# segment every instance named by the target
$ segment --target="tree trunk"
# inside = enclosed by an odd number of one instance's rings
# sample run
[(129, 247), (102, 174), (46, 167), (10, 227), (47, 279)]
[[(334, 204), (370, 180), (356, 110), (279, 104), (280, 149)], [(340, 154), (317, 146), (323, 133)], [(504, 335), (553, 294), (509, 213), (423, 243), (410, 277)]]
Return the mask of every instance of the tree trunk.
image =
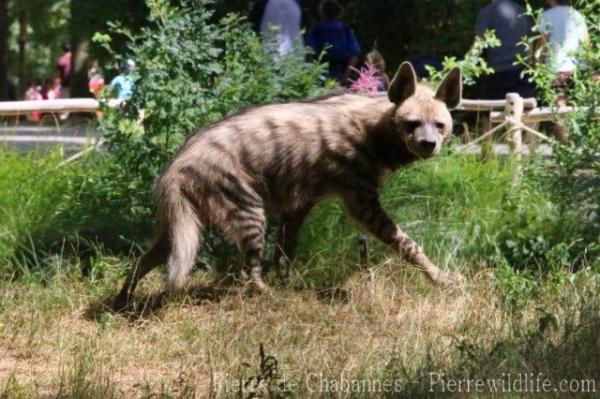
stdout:
[[(72, 56), (72, 65), (70, 85), (72, 97), (91, 97), (88, 87), (87, 75), (90, 53), (97, 57), (102, 57), (103, 52), (93, 51), (91, 40), (95, 32), (109, 32), (106, 21), (118, 21), (135, 31), (147, 23), (146, 18), (149, 12), (144, 0), (104, 0), (100, 1), (84, 0), (70, 0), (70, 6), (71, 14), (70, 25)], [(126, 50), (123, 37), (118, 37), (111, 44), (117, 52), (123, 54)], [(100, 59), (100, 62), (114, 62), (112, 58), (107, 60)]]
[(19, 13), (19, 90), (18, 97), (22, 96), (26, 90), (27, 82), (26, 59), (27, 33), (27, 11), (22, 9)]
[(8, 0), (0, 0), (0, 100), (4, 100), (8, 99), (8, 78), (7, 74), (8, 52), (8, 38), (9, 34), (8, 27), (9, 23), (8, 12)]
[(91, 97), (87, 84), (87, 64), (89, 40), (93, 34), (98, 24), (93, 18), (98, 7), (97, 3), (89, 0), (71, 0), (71, 16), (70, 27), (71, 37), (72, 61), (70, 81), (70, 92), (72, 98)]

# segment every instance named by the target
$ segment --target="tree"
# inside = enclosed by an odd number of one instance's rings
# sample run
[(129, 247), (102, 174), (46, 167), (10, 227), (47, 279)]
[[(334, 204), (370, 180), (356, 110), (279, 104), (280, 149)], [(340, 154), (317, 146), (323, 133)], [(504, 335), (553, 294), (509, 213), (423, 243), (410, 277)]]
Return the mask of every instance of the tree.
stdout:
[(67, 34), (65, 30), (69, 19), (68, 0), (11, 0), (9, 6), (7, 24), (9, 28), (8, 45), (8, 58), (7, 63), (8, 75), (19, 77), (19, 85), (22, 95), (27, 81), (33, 78), (40, 79), (51, 78), (54, 71), (53, 63), (62, 43), (66, 40)]
[(6, 100), (8, 97), (8, 72), (7, 68), (8, 60), (8, 48), (9, 34), (8, 25), (9, 21), (8, 14), (8, 0), (0, 0), (0, 100)]
[[(134, 32), (146, 24), (148, 10), (144, 0), (105, 0), (101, 2), (85, 0), (70, 0), (70, 12), (71, 16), (70, 23), (71, 45), (73, 53), (71, 84), (71, 95), (75, 97), (82, 97), (89, 96), (87, 85), (87, 75), (88, 59), (91, 57), (99, 59), (101, 63), (115, 61), (110, 59), (108, 54), (92, 46), (91, 39), (96, 32), (106, 32), (108, 28), (107, 21), (120, 24)], [(124, 50), (123, 44), (118, 42), (113, 45), (117, 51)]]

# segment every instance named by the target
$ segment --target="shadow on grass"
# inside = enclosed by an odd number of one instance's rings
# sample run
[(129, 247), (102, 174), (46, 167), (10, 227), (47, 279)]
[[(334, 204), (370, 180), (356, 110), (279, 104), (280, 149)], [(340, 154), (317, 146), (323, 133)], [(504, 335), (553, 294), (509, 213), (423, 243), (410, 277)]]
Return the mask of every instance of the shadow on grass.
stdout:
[(116, 295), (108, 296), (91, 303), (84, 312), (84, 318), (91, 321), (102, 322), (104, 314), (118, 314), (133, 322), (149, 318), (158, 315), (165, 306), (176, 298), (185, 298), (185, 302), (195, 306), (199, 306), (206, 302), (217, 303), (221, 302), (227, 296), (237, 295), (240, 288), (232, 285), (227, 285), (221, 283), (214, 285), (209, 285), (205, 284), (193, 285), (177, 293), (170, 293), (166, 291), (161, 291), (144, 295), (134, 295), (125, 309), (118, 312), (114, 311), (112, 306)]
[(342, 304), (347, 304), (350, 300), (351, 296), (351, 292), (347, 289), (336, 286), (321, 288), (315, 290), (315, 295), (317, 299), (321, 302), (325, 304), (331, 305)]

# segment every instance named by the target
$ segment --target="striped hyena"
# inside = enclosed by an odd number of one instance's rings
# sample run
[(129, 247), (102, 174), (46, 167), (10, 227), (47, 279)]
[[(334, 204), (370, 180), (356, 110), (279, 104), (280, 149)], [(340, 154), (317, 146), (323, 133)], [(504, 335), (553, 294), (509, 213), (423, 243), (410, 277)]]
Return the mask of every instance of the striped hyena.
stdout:
[(420, 247), (393, 222), (380, 205), (378, 191), (385, 174), (411, 162), (437, 154), (443, 142), (451, 133), (452, 121), (448, 108), (455, 107), (461, 99), (461, 75), (459, 69), (453, 69), (435, 91), (417, 83), (413, 66), (404, 62), (391, 82), (388, 96), (373, 97), (346, 94), (299, 102), (256, 107), (228, 117), (191, 135), (155, 184), (160, 232), (155, 243), (134, 266), (115, 302), (115, 308), (124, 307), (140, 278), (158, 265), (166, 263), (168, 287), (173, 290), (182, 286), (195, 261), (205, 227), (210, 223), (219, 227), (238, 245), (244, 256), (244, 267), (254, 288), (267, 290), (261, 275), (261, 260), (265, 246), (266, 212), (281, 215), (273, 261), (282, 277), (287, 277), (289, 260), (293, 257), (299, 231), (306, 216), (319, 201), (331, 197), (339, 198), (350, 215), (376, 237), (388, 244), (435, 283), (450, 285), (456, 277), (435, 267)]

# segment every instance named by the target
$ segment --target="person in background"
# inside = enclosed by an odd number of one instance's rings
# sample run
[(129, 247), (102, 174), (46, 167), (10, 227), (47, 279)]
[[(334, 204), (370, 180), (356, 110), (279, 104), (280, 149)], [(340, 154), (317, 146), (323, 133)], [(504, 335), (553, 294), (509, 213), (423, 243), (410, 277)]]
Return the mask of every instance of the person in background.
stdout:
[[(91, 64), (91, 66), (88, 70), (88, 89), (90, 93), (94, 98), (98, 97), (105, 87), (105, 82), (102, 70), (97, 59), (94, 59)], [(95, 113), (97, 118), (100, 119), (103, 115), (102, 111), (98, 110)]]
[(353, 31), (343, 22), (338, 19), (343, 10), (342, 6), (335, 0), (322, 0), (319, 6), (319, 15), (321, 21), (313, 25), (309, 30), (306, 37), (306, 44), (311, 48), (315, 55), (319, 56), (324, 49), (325, 51), (324, 60), (328, 62), (329, 66), (329, 76), (339, 82), (342, 86), (347, 87), (349, 83), (348, 78), (352, 72), (351, 68), (357, 65), (361, 49)]
[(51, 91), (52, 87), (52, 82), (50, 79), (46, 79), (43, 83), (40, 92), (42, 99), (46, 100), (49, 99), (49, 92)]
[(382, 92), (387, 92), (389, 85), (390, 81), (389, 77), (386, 72), (386, 65), (385, 60), (380, 52), (376, 50), (374, 50), (367, 54), (366, 59), (366, 63), (372, 65), (376, 70), (376, 77), (379, 81), (377, 91)]
[(353, 77), (348, 79), (350, 83), (347, 89), (353, 93), (359, 93), (370, 96), (373, 96), (383, 92), (387, 92), (389, 84), (389, 78), (385, 72), (385, 61), (382, 55), (378, 51), (374, 50), (367, 54), (364, 65), (359, 69), (352, 67), (350, 68), (356, 73)]
[[(49, 89), (47, 92), (47, 99), (49, 100), (56, 99), (60, 99), (65, 97), (65, 88), (62, 84), (62, 79), (60, 75), (56, 74), (50, 85)], [(69, 116), (69, 112), (63, 112), (58, 115), (60, 120), (66, 120)]]
[(264, 44), (268, 52), (282, 56), (292, 53), (296, 44), (300, 42), (301, 36), (301, 24), (302, 10), (296, 0), (269, 0), (265, 5), (260, 24), (260, 33), (263, 38)]
[[(41, 87), (33, 81), (28, 82), (28, 87), (25, 93), (24, 98), (26, 101), (30, 101), (43, 100), (42, 94), (40, 92)], [(37, 123), (41, 120), (42, 113), (38, 112), (32, 112), (29, 117), (30, 120)]]
[(475, 33), (477, 37), (483, 38), (486, 30), (494, 30), (496, 36), (501, 42), (501, 46), (487, 49), (485, 56), (488, 66), (495, 70), (492, 74), (484, 76), (480, 82), (481, 88), (481, 99), (504, 99), (507, 93), (514, 92), (525, 98), (534, 97), (535, 93), (534, 87), (523, 74), (523, 66), (517, 64), (517, 55), (527, 57), (528, 53), (525, 47), (519, 44), (524, 38), (532, 36), (533, 22), (525, 13), (525, 9), (514, 0), (493, 0), (490, 4), (479, 11), (476, 21)]
[(51, 88), (48, 94), (48, 99), (57, 99), (64, 98), (64, 93), (62, 83), (62, 79), (59, 75), (55, 76), (52, 82)]
[(111, 81), (110, 86), (114, 92), (117, 99), (126, 100), (130, 98), (133, 93), (134, 84), (135, 84), (133, 75), (132, 75), (135, 70), (136, 65), (134, 61), (128, 58), (123, 64), (121, 74), (118, 75)]
[(547, 0), (550, 7), (542, 13), (541, 20), (538, 27), (541, 34), (540, 38), (536, 44), (536, 49), (546, 45), (549, 52), (543, 55), (540, 61), (544, 61), (556, 75), (554, 86), (559, 92), (558, 105), (566, 105), (566, 95), (565, 91), (577, 66), (577, 61), (574, 54), (589, 38), (587, 26), (584, 16), (572, 7), (569, 0)]
[(71, 72), (72, 58), (72, 54), (70, 46), (71, 45), (65, 44), (63, 46), (63, 54), (57, 59), (56, 64), (56, 70), (57, 74), (60, 79), (60, 82), (62, 94), (63, 97), (69, 97), (69, 83)]
[(105, 87), (105, 83), (102, 71), (99, 65), (98, 60), (93, 60), (91, 66), (88, 71), (88, 88), (93, 97), (96, 98), (100, 91)]

